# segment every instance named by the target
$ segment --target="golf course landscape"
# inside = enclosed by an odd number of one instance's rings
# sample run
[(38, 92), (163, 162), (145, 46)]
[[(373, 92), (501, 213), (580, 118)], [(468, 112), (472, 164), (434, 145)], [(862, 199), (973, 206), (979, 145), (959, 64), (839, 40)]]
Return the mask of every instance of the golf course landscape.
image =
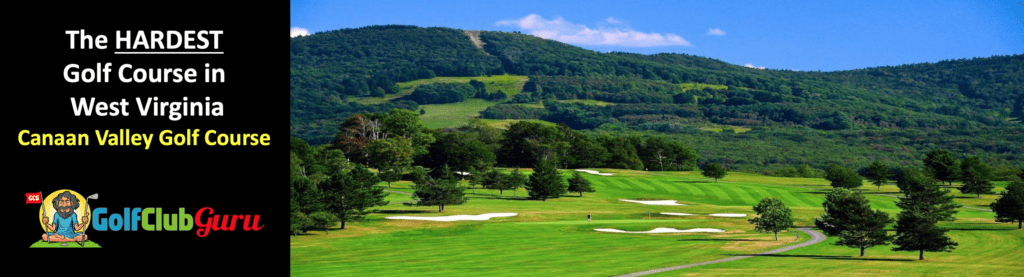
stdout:
[[(357, 223), (349, 223), (344, 230), (312, 230), (291, 238), (291, 269), (293, 275), (388, 276), (611, 276), (758, 253), (807, 241), (810, 236), (792, 229), (779, 235), (778, 242), (771, 233), (757, 233), (746, 219), (755, 216), (751, 207), (764, 197), (778, 197), (792, 209), (796, 227), (814, 227), (813, 221), (823, 213), (824, 191), (830, 189), (827, 180), (816, 178), (780, 178), (734, 172), (716, 183), (697, 172), (652, 172), (612, 169), (594, 169), (613, 176), (583, 174), (597, 192), (571, 195), (545, 201), (527, 200), (525, 190), (499, 192), (478, 187), (466, 190), (467, 204), (448, 206), (442, 214), (436, 208), (407, 206), (401, 203), (411, 201), (412, 184), (407, 181), (392, 183), (386, 200), (391, 202)], [(1010, 276), (1024, 271), (1019, 255), (1024, 252), (1024, 233), (1013, 223), (994, 223), (994, 214), (986, 209), (997, 195), (983, 195), (979, 198), (954, 192), (961, 207), (955, 221), (940, 224), (959, 245), (953, 252), (928, 252), (926, 260), (917, 260), (917, 251), (901, 252), (890, 251), (891, 245), (869, 248), (865, 257), (858, 257), (858, 249), (831, 245), (837, 238), (782, 253), (664, 272), (652, 276), (842, 275), (951, 275), (974, 276)], [(877, 189), (869, 184), (862, 188), (874, 209), (880, 209), (895, 216), (898, 189), (891, 183)], [(385, 219), (392, 216), (421, 216), (426, 217), (510, 212), (519, 215), (480, 221), (441, 222)], [(722, 233), (621, 234), (597, 232), (601, 227), (630, 231), (646, 231), (658, 228), (714, 228), (726, 231)], [(620, 199), (647, 200), (676, 200), (685, 206), (648, 205), (625, 202)], [(715, 212), (748, 214), (744, 218), (711, 217)], [(689, 216), (662, 215), (662, 212), (694, 214)], [(1002, 191), (1006, 183), (997, 182), (995, 192)], [(572, 170), (561, 170), (562, 175), (568, 179)]]

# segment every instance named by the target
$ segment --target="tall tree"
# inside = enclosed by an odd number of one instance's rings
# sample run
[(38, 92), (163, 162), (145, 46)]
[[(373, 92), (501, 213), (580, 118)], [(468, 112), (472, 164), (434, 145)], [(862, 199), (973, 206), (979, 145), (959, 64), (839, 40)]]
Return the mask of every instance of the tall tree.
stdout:
[(529, 181), (528, 177), (520, 172), (519, 168), (515, 168), (506, 181), (507, 185), (507, 189), (512, 190), (515, 197), (516, 195), (516, 191), (520, 188), (525, 186)]
[(815, 224), (830, 236), (839, 236), (840, 238), (835, 244), (861, 249), (861, 256), (864, 256), (866, 248), (887, 244), (893, 238), (888, 235), (885, 229), (886, 224), (893, 222), (885, 212), (878, 210), (871, 211), (869, 202), (861, 193), (843, 188), (836, 188), (826, 193), (826, 199), (823, 205), (825, 212)]
[(953, 180), (957, 180), (959, 177), (959, 160), (955, 158), (951, 152), (943, 149), (937, 149), (927, 153), (924, 163), (930, 174), (936, 179), (942, 182), (949, 182), (951, 186)]
[(608, 151), (608, 158), (604, 163), (607, 167), (637, 170), (641, 170), (645, 167), (637, 154), (637, 150), (627, 139), (620, 137), (615, 137), (605, 134), (597, 139), (597, 142)]
[(760, 201), (757, 205), (753, 206), (754, 211), (760, 216), (748, 220), (750, 223), (755, 225), (755, 229), (759, 232), (774, 233), (777, 241), (778, 239), (778, 233), (793, 227), (795, 227), (792, 216), (792, 212), (780, 199), (772, 197), (766, 197)]
[(385, 179), (388, 183), (389, 188), (394, 178), (394, 172), (398, 172), (398, 176), (406, 168), (410, 166), (413, 160), (413, 156), (415, 151), (410, 140), (404, 138), (399, 136), (372, 141), (365, 151), (368, 156), (369, 166), (376, 168), (380, 172), (392, 172)]
[(467, 200), (464, 195), (464, 188), (458, 184), (458, 180), (451, 175), (450, 171), (438, 178), (431, 177), (421, 170), (415, 172), (418, 176), (414, 177), (415, 180), (413, 198), (418, 200), (414, 205), (421, 206), (438, 206), (439, 212), (443, 212), (445, 205), (457, 205), (464, 204)]
[(389, 194), (384, 192), (382, 187), (375, 186), (381, 180), (371, 172), (361, 165), (356, 165), (356, 167), (349, 172), (337, 172), (331, 176), (329, 181), (325, 183), (324, 193), (327, 206), (326, 210), (337, 216), (341, 223), (341, 229), (344, 230), (346, 222), (358, 221), (363, 219), (370, 212), (368, 209), (374, 206), (381, 206), (386, 205), (390, 202), (383, 199)]
[(502, 195), (504, 190), (508, 189), (510, 185), (509, 179), (509, 175), (503, 173), (499, 170), (493, 167), (492, 169), (483, 174), (481, 178), (481, 183), (483, 187), (490, 189), (499, 189), (499, 195)]
[(702, 169), (702, 176), (710, 178), (714, 178), (716, 183), (718, 179), (724, 178), (727, 172), (725, 168), (723, 168), (720, 164), (716, 163), (707, 163)]
[(428, 153), (422, 156), (417, 159), (417, 164), (427, 167), (435, 167), (447, 164), (455, 171), (468, 172), (470, 167), (479, 169), (488, 168), (495, 164), (496, 157), (489, 147), (480, 140), (477, 134), (468, 132), (448, 132), (434, 131), (432, 135), (438, 139), (428, 147)]
[(919, 259), (924, 260), (924, 252), (951, 252), (958, 244), (945, 235), (946, 230), (937, 226), (938, 222), (956, 220), (953, 216), (961, 205), (953, 203), (953, 198), (948, 189), (943, 189), (933, 179), (926, 177), (917, 170), (904, 170), (901, 179), (897, 181), (897, 185), (903, 190), (905, 197), (901, 198), (896, 205), (902, 209), (896, 222), (896, 237), (892, 244), (896, 246), (893, 251), (919, 251)]
[(583, 192), (595, 192), (595, 189), (591, 185), (590, 180), (585, 179), (578, 171), (573, 173), (573, 177), (568, 180), (569, 185), (568, 187), (568, 191), (573, 192), (578, 192), (582, 198)]
[(809, 165), (805, 164), (802, 164), (798, 167), (797, 172), (800, 176), (800, 177), (809, 178), (815, 177), (815, 173), (814, 171)]
[(838, 187), (850, 189), (860, 188), (863, 184), (863, 178), (853, 170), (845, 167), (840, 166), (837, 164), (833, 164), (826, 168), (826, 174), (825, 179), (831, 181), (831, 186), (835, 188)]
[(529, 181), (526, 185), (530, 198), (545, 201), (549, 198), (557, 198), (562, 194), (567, 192), (565, 181), (558, 172), (554, 165), (554, 161), (545, 161), (541, 160), (534, 167), (534, 172), (529, 177)]
[(972, 156), (967, 158), (966, 158), (961, 162), (960, 175), (960, 179), (963, 183), (959, 189), (963, 194), (976, 194), (979, 199), (981, 194), (988, 194), (993, 192), (994, 186), (990, 181), (993, 175), (991, 167), (976, 156)]
[(671, 171), (692, 170), (696, 165), (698, 155), (692, 150), (675, 141), (669, 141), (662, 137), (653, 137), (648, 139), (637, 149), (638, 155), (647, 167), (648, 170), (657, 171)]
[(331, 213), (326, 211), (319, 211), (312, 214), (308, 215), (308, 217), (312, 224), (324, 228), (325, 234), (329, 234), (329, 228), (334, 224), (340, 221), (338, 217)]
[(890, 170), (887, 166), (876, 160), (868, 167), (867, 174), (867, 179), (869, 180), (878, 187), (878, 190), (880, 190), (880, 186), (884, 184), (890, 175)]
[(1000, 198), (990, 204), (990, 208), (996, 213), (996, 222), (1009, 222), (1018, 221), (1018, 229), (1022, 229), (1022, 222), (1024, 222), (1024, 182), (1019, 180), (1015, 180), (1006, 186), (1006, 190), (1002, 192)]

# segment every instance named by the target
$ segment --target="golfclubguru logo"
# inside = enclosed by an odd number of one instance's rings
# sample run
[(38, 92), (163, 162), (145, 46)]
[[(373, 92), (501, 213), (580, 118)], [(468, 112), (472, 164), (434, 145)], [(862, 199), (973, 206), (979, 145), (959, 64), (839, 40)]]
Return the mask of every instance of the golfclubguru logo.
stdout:
[(44, 230), (40, 241), (33, 244), (32, 248), (64, 247), (73, 242), (83, 247), (99, 248), (99, 245), (89, 239), (85, 233), (90, 225), (97, 231), (136, 231), (140, 230), (151, 231), (190, 231), (195, 228), (197, 237), (206, 237), (213, 231), (258, 231), (265, 226), (259, 224), (260, 215), (217, 215), (212, 207), (204, 207), (197, 210), (194, 216), (186, 211), (183, 206), (166, 213), (159, 207), (135, 208), (124, 207), (122, 213), (117, 213), (105, 207), (101, 207), (90, 210), (89, 200), (99, 200), (99, 193), (84, 196), (72, 190), (57, 190), (43, 198), (42, 192), (26, 193), (26, 204), (40, 204), (39, 221)]
[(109, 213), (106, 207), (94, 209), (93, 228), (97, 231), (136, 231), (140, 229), (148, 231), (189, 231), (198, 226), (196, 233), (197, 237), (206, 237), (212, 231), (236, 231), (236, 227), (240, 226), (243, 231), (257, 231), (263, 228), (259, 223), (260, 215), (222, 215), (214, 214), (213, 208), (209, 207), (200, 208), (194, 216), (185, 212), (185, 208), (179, 207), (176, 213), (164, 213), (162, 208), (143, 208), (137, 207), (133, 208), (123, 207), (123, 214)]

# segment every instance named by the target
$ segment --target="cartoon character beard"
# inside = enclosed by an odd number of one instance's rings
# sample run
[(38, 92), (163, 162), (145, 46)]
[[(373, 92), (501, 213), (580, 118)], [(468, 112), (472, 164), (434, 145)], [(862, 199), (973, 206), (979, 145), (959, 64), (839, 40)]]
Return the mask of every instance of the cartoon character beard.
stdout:
[[(57, 214), (62, 218), (67, 218), (71, 216), (74, 212), (74, 210), (69, 207), (58, 207), (57, 210)], [(62, 211), (62, 210), (67, 209), (67, 212)]]

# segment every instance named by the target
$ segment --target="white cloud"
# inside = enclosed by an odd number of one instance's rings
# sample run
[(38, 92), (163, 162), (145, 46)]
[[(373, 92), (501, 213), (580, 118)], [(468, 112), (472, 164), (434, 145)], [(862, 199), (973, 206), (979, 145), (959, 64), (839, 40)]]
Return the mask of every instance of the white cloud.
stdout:
[[(583, 25), (570, 22), (558, 17), (552, 20), (547, 20), (536, 14), (531, 14), (521, 19), (496, 21), (497, 26), (507, 25), (515, 26), (536, 36), (572, 44), (589, 45), (610, 45), (640, 47), (667, 46), (672, 45), (692, 46), (689, 42), (677, 35), (673, 34), (643, 33), (627, 28), (608, 28), (602, 27), (593, 29)], [(606, 22), (622, 22), (613, 18), (608, 18)]]
[(747, 63), (743, 65), (746, 66), (744, 67), (759, 69), (765, 69), (767, 68), (763, 66), (761, 67), (756, 67), (752, 64), (751, 63)]
[(307, 29), (299, 27), (291, 27), (290, 37), (294, 38), (300, 36), (307, 36), (309, 35), (309, 31)]
[(724, 36), (725, 34), (725, 32), (718, 28), (709, 28), (707, 35), (720, 36)]
[(623, 23), (622, 21), (618, 20), (613, 17), (610, 17), (606, 19), (606, 22), (612, 24), (619, 24)]

